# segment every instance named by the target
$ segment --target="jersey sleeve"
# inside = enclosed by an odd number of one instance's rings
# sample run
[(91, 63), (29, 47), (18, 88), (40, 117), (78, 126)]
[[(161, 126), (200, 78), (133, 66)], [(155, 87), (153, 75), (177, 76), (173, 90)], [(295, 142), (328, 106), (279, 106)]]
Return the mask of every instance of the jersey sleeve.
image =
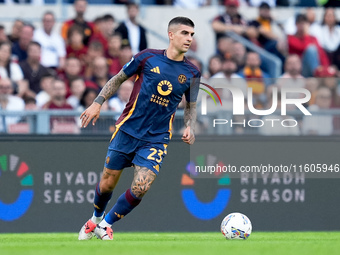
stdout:
[(129, 77), (130, 77), (139, 72), (141, 67), (141, 63), (143, 59), (144, 59), (146, 54), (142, 51), (134, 56), (130, 61), (123, 66), (123, 70), (125, 74)]
[(199, 72), (195, 77), (191, 78), (190, 82), (190, 86), (188, 90), (185, 93), (185, 97), (187, 102), (196, 102), (197, 100), (199, 89), (200, 84), (200, 80), (201, 76)]

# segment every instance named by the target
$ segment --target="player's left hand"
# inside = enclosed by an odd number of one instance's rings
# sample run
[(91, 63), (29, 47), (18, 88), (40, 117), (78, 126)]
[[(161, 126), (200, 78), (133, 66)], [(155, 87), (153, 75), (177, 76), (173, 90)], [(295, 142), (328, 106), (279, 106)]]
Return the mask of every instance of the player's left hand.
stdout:
[(188, 143), (186, 144), (192, 145), (195, 141), (195, 136), (193, 132), (190, 127), (189, 125), (184, 131), (183, 134), (182, 138), (183, 142)]

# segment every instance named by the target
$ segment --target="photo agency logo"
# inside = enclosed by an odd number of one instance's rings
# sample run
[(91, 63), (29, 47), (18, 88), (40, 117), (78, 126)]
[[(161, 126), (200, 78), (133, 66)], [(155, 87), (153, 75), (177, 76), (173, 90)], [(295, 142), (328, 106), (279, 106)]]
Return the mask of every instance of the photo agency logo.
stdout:
[[(240, 88), (233, 85), (220, 82), (216, 82), (214, 88), (210, 85), (203, 83), (200, 84), (209, 88), (213, 91), (220, 101), (222, 107), (222, 99), (225, 106), (232, 102), (232, 106), (230, 110), (233, 116), (245, 116), (250, 114), (260, 116), (287, 116), (287, 110), (298, 109), (304, 115), (308, 116), (312, 115), (305, 106), (304, 104), (308, 103), (311, 98), (311, 94), (309, 90), (299, 87), (291, 87), (289, 86), (280, 88), (280, 92), (276, 86), (272, 88), (271, 98), (266, 99), (268, 102), (272, 102), (269, 109), (255, 109), (254, 102), (256, 101), (252, 86), (247, 88), (246, 89), (246, 93)], [(296, 120), (287, 118), (283, 120), (278, 118), (266, 118), (265, 120), (261, 119), (247, 119), (240, 120), (239, 117), (236, 123), (233, 119), (221, 119), (223, 118), (213, 119), (213, 127), (220, 125), (224, 125), (228, 124), (232, 126), (236, 124), (250, 127), (262, 127), (267, 122), (269, 122), (273, 128), (276, 122), (281, 122), (282, 127), (294, 127), (298, 125)], [(203, 94), (201, 98), (201, 115), (207, 115), (207, 110), (208, 106), (207, 101), (209, 98)], [(221, 98), (220, 95), (224, 94), (226, 89), (231, 96), (227, 99)], [(205, 89), (201, 88), (200, 89), (208, 93), (217, 106), (216, 101), (211, 93)], [(219, 108), (222, 110), (227, 110), (224, 108)], [(220, 96), (217, 92), (216, 89), (218, 89)], [(245, 106), (247, 106), (247, 110), (245, 110)]]

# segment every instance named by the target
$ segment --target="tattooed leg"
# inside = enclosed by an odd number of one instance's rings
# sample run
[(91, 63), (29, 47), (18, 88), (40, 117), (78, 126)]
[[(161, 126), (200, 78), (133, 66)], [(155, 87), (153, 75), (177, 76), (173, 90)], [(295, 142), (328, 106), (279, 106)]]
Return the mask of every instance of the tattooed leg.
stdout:
[(152, 184), (156, 177), (156, 174), (152, 171), (145, 167), (143, 167), (136, 165), (135, 168), (134, 174), (134, 178), (131, 186), (131, 190), (134, 195), (138, 198), (142, 198), (150, 188)]
[(156, 174), (147, 168), (139, 166), (135, 166), (134, 178), (130, 189), (126, 190), (118, 199), (116, 203), (110, 211), (106, 216), (104, 221), (99, 225), (104, 227), (105, 226), (110, 225), (126, 216), (129, 213), (141, 202), (142, 198), (145, 194), (150, 188), (152, 184), (156, 177)]

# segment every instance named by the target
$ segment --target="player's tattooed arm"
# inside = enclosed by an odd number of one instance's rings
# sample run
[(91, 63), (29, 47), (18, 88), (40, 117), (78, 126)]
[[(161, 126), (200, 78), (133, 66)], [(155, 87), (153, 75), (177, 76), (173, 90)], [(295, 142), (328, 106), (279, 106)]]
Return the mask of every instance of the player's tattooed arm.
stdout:
[(184, 123), (186, 128), (185, 129), (183, 133), (182, 139), (183, 141), (184, 142), (190, 145), (194, 143), (195, 141), (195, 137), (194, 133), (196, 120), (196, 102), (187, 102), (185, 107), (184, 114)]
[(152, 184), (156, 177), (156, 174), (146, 167), (142, 167), (137, 165), (135, 165), (134, 176), (133, 181), (131, 186), (131, 190), (134, 195), (139, 198), (142, 198), (150, 188)]
[(187, 102), (184, 111), (184, 121), (185, 127), (190, 127), (191, 131), (194, 132), (195, 128), (197, 112), (196, 111), (196, 102)]
[(121, 71), (116, 75), (111, 78), (105, 85), (99, 94), (95, 101), (96, 102), (102, 105), (102, 104), (114, 94), (115, 94), (122, 83), (128, 79), (128, 77), (124, 72), (123, 70), (119, 70)]

